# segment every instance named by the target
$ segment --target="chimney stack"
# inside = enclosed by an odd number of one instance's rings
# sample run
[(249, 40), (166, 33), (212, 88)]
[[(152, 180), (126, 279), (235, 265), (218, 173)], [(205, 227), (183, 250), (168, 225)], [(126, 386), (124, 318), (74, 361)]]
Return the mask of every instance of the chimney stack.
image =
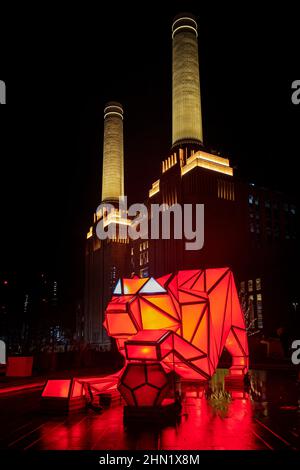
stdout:
[(173, 54), (172, 59), (172, 146), (175, 147), (184, 144), (190, 144), (203, 145), (202, 119), (201, 106), (200, 88), (197, 29), (197, 23), (192, 14), (181, 14), (174, 18), (172, 29)]
[(104, 109), (104, 133), (103, 156), (102, 190), (102, 201), (117, 201), (119, 197), (124, 195), (124, 167), (123, 128), (123, 108), (121, 104), (116, 102), (108, 102)]

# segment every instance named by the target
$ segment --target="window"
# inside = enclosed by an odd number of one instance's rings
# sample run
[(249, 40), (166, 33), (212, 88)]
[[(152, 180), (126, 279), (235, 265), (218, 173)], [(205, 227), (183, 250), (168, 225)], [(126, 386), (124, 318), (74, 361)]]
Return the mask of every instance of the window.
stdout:
[(131, 248), (131, 256), (135, 255), (134, 254), (134, 248)]
[(254, 326), (255, 315), (254, 310), (254, 297), (252, 294), (248, 296), (248, 306), (249, 318), (252, 329)]
[(139, 247), (139, 251), (141, 252), (147, 249), (148, 247), (148, 241), (149, 240), (145, 241), (141, 243), (140, 243)]
[(261, 329), (263, 328), (263, 324), (262, 307), (262, 296), (261, 294), (257, 294), (256, 302), (257, 314), (257, 325), (259, 329)]
[(261, 290), (261, 278), (256, 278), (256, 290), (259, 291)]
[(218, 180), (217, 181), (217, 190), (218, 198), (233, 201), (235, 200), (235, 192), (234, 183), (230, 181), (220, 179)]
[(140, 266), (147, 264), (149, 260), (148, 253), (148, 251), (143, 251), (145, 252), (140, 253)]
[(249, 195), (248, 202), (249, 200), (249, 204), (253, 204), (254, 203), (254, 199), (253, 195)]
[(240, 288), (241, 292), (243, 292), (244, 294), (245, 290), (245, 281), (242, 281), (240, 284)]
[(253, 280), (248, 280), (248, 291), (251, 292), (253, 291)]

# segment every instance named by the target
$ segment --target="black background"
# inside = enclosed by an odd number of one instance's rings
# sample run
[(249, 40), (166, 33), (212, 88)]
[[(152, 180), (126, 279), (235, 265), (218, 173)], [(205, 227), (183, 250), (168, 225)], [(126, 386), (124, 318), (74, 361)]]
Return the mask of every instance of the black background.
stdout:
[(46, 271), (59, 281), (60, 293), (66, 300), (82, 296), (84, 273), (84, 241), (95, 209), (100, 201), (102, 160), (103, 108), (107, 100), (118, 100), (123, 104), (125, 112), (124, 130), (125, 146), (125, 189), (131, 201), (140, 201), (145, 197), (152, 181), (158, 177), (161, 160), (168, 155), (171, 143), (171, 26), (173, 16), (182, 11), (190, 11), (198, 17), (200, 67), (204, 136), (206, 144), (227, 154), (240, 176), (256, 183), (294, 193), (298, 187), (300, 107), (291, 103), (291, 83), (299, 77), (299, 12), (292, 3), (268, 3), (263, 10), (261, 2), (202, 2), (153, 2), (105, 2), (60, 4), (56, 3), (16, 6), (10, 12), (1, 6), (1, 30), (0, 79), (7, 82), (7, 105), (0, 108), (1, 204), (1, 276), (17, 276), (25, 279), (37, 272)]

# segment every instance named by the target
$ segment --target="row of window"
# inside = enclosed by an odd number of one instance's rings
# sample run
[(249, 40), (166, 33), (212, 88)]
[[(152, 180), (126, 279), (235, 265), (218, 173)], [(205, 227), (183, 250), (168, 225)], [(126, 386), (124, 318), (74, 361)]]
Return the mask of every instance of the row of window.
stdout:
[(296, 239), (296, 221), (295, 217), (296, 211), (296, 207), (292, 204), (285, 204), (281, 207), (284, 209), (283, 218), (280, 217), (280, 205), (278, 201), (273, 201), (265, 200), (264, 203), (265, 208), (264, 215), (265, 223), (262, 228), (261, 219), (260, 202), (258, 197), (250, 194), (249, 197), (249, 212), (250, 222), (249, 224), (250, 232), (259, 238), (263, 228), (265, 231), (266, 238), (268, 241), (277, 240), (280, 238), (282, 231), (282, 236), (286, 239)]
[(252, 325), (252, 329), (257, 329), (255, 328), (261, 329), (263, 328), (263, 324), (262, 303), (262, 294), (260, 293), (255, 294), (250, 294), (248, 297), (248, 307), (250, 311), (250, 320)]
[(218, 198), (227, 200), (234, 201), (235, 199), (234, 182), (228, 181), (222, 179), (218, 179), (217, 184), (217, 188)]
[(261, 289), (262, 287), (261, 278), (254, 279), (250, 279), (246, 281), (242, 281), (240, 284), (240, 289), (241, 297), (246, 301), (244, 306), (247, 312), (247, 320), (248, 326), (251, 330), (262, 329), (263, 327), (263, 315), (262, 296)]
[(147, 249), (148, 249), (149, 244), (148, 241), (149, 240), (145, 241), (141, 243), (140, 243), (139, 247), (139, 251), (141, 252)]
[[(253, 292), (254, 288), (255, 288), (256, 291), (261, 291), (261, 278), (257, 278), (254, 280), (251, 279), (247, 281), (247, 291), (249, 292)], [(242, 292), (246, 292), (246, 281), (242, 281), (240, 284), (240, 288)]]
[[(264, 207), (269, 210), (271, 210), (272, 208), (273, 213), (278, 214), (278, 210), (280, 209), (281, 205), (280, 201), (276, 201), (264, 200)], [(296, 213), (296, 206), (293, 204), (283, 203), (282, 207), (285, 213), (290, 213), (288, 214), (295, 215)], [(252, 194), (251, 193), (248, 197), (248, 201), (250, 206), (260, 206), (261, 204), (261, 200), (260, 202), (259, 197)]]
[(177, 198), (177, 194), (176, 189), (172, 190), (171, 188), (168, 192), (166, 191), (164, 191), (162, 196), (163, 202), (163, 204), (167, 204), (169, 207), (175, 204), (177, 204), (178, 199)]

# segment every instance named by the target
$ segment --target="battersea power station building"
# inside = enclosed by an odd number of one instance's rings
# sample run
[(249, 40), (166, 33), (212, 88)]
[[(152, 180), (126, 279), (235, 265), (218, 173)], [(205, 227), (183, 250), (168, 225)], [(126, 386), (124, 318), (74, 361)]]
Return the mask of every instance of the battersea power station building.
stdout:
[[(157, 169), (157, 180), (139, 196), (147, 205), (204, 204), (204, 246), (198, 250), (186, 250), (186, 239), (150, 239), (139, 239), (134, 241), (127, 237), (120, 236), (118, 231), (113, 239), (100, 240), (96, 233), (96, 226), (103, 216), (102, 211), (96, 211), (86, 240), (84, 319), (81, 333), (87, 343), (97, 348), (110, 345), (110, 341), (102, 325), (106, 306), (119, 277), (124, 276), (156, 277), (181, 269), (197, 269), (229, 266), (234, 274), (250, 335), (261, 333), (266, 336), (276, 336), (277, 329), (291, 325), (295, 317), (297, 288), (295, 278), (290, 270), (296, 251), (296, 208), (292, 200), (283, 194), (242, 181), (235, 176), (228, 156), (214, 153), (203, 139), (197, 25), (196, 19), (190, 13), (175, 17), (172, 27), (172, 140), (168, 157), (161, 162), (161, 167)], [(106, 224), (131, 225), (132, 221), (118, 210), (119, 197), (124, 195), (123, 122), (130, 118), (120, 103), (110, 102), (104, 108), (103, 170), (102, 179), (102, 202), (109, 202), (115, 208), (106, 219)]]

